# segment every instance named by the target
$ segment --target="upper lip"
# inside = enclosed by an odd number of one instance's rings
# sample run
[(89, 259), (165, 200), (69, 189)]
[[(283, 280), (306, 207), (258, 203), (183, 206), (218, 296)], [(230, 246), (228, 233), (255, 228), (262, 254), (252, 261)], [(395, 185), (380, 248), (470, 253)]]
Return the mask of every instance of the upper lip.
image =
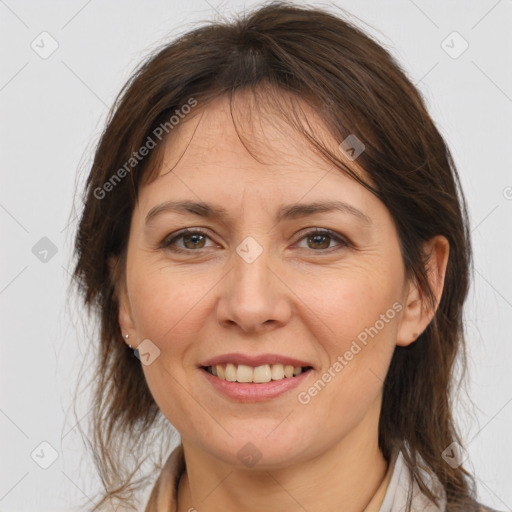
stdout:
[(250, 355), (239, 353), (230, 353), (217, 356), (207, 360), (199, 365), (205, 367), (228, 363), (237, 364), (243, 364), (254, 367), (269, 364), (269, 365), (276, 364), (291, 365), (295, 367), (313, 367), (313, 364), (294, 358), (277, 354), (270, 354)]

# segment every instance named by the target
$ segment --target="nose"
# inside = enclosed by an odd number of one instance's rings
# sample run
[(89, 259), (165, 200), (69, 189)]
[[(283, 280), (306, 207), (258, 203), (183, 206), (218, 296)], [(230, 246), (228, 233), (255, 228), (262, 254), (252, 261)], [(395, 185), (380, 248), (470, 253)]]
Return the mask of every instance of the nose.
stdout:
[(216, 310), (219, 323), (224, 327), (232, 329), (238, 329), (246, 333), (266, 332), (283, 326), (290, 320), (292, 312), (292, 300), (293, 294), (286, 284), (279, 271), (279, 264), (269, 255), (268, 251), (264, 250), (252, 263), (247, 261), (236, 252), (233, 256), (233, 268), (220, 283), (220, 295)]

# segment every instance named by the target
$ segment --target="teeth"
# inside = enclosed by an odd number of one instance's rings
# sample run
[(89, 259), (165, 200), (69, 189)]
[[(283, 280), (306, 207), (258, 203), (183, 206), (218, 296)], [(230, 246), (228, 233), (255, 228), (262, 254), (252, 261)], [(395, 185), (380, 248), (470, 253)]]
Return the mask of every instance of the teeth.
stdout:
[(250, 383), (265, 383), (286, 378), (291, 378), (302, 373), (302, 367), (295, 367), (292, 365), (284, 365), (280, 364), (268, 365), (269, 364), (253, 367), (242, 364), (237, 365), (230, 363), (223, 365), (217, 365), (208, 367), (208, 371), (222, 380), (226, 380), (231, 382)]
[(284, 369), (283, 365), (279, 364), (277, 364), (271, 366), (271, 376), (272, 380), (280, 380), (284, 378)]
[(271, 369), (269, 365), (262, 365), (264, 366), (259, 366), (253, 369), (253, 382), (258, 383), (263, 383), (270, 382), (271, 380)]
[(236, 373), (237, 373), (235, 365), (229, 363), (226, 365), (225, 372), (225, 380), (232, 382), (236, 382)]
[(252, 382), (253, 378), (253, 368), (249, 366), (241, 364), (237, 366), (236, 374), (236, 378), (237, 382)]

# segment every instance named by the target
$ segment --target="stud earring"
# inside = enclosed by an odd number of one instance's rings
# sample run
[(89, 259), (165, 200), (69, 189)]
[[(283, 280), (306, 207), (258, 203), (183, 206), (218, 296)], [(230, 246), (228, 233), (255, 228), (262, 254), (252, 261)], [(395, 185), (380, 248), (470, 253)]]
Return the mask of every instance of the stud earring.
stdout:
[(418, 333), (416, 332), (414, 333), (413, 334), (412, 339), (413, 341), (417, 339), (418, 335)]
[[(129, 334), (125, 334), (124, 337), (126, 340), (129, 338)], [(130, 346), (128, 347), (132, 349), (132, 346), (131, 345), (127, 345)]]

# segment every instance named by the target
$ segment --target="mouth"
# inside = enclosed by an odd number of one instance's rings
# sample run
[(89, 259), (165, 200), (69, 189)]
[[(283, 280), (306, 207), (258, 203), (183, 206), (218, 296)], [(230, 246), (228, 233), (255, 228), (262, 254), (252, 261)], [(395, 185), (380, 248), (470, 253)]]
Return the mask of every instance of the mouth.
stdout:
[(252, 366), (244, 364), (225, 363), (206, 366), (201, 366), (202, 370), (219, 379), (224, 381), (245, 384), (265, 384), (274, 381), (282, 381), (286, 379), (292, 379), (312, 370), (313, 366), (298, 366), (279, 364), (265, 364), (256, 366)]
[(288, 396), (293, 389), (304, 384), (317, 369), (311, 362), (284, 355), (272, 353), (252, 354), (238, 352), (220, 355), (201, 362), (198, 368), (214, 391), (230, 400), (245, 403), (271, 400), (281, 396)]

